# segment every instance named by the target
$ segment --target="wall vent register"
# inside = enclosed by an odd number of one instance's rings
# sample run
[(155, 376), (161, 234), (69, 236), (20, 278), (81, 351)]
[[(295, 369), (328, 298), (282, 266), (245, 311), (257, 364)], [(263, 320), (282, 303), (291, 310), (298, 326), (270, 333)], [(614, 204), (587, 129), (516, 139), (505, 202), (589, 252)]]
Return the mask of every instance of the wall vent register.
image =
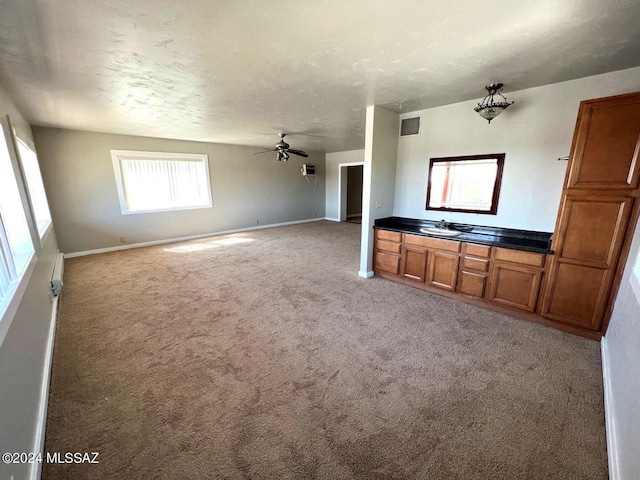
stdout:
[(421, 117), (417, 116), (415, 117), (405, 118), (401, 119), (400, 133), (400, 137), (419, 135), (420, 131)]

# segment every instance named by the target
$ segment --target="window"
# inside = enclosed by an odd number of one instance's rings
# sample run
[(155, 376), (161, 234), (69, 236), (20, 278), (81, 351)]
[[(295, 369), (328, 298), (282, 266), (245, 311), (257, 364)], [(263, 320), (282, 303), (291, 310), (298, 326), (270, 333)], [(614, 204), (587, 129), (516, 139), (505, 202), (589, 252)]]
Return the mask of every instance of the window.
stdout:
[(47, 232), (52, 223), (51, 216), (46, 196), (37, 156), (35, 152), (35, 148), (31, 147), (27, 140), (23, 140), (24, 136), (16, 134), (16, 144), (29, 196), (34, 217), (34, 221), (41, 241)]
[(28, 224), (8, 146), (7, 141), (11, 139), (4, 125), (0, 125), (0, 262), (0, 318), (3, 317), (34, 254), (34, 248)]
[(111, 152), (122, 214), (128, 214), (212, 207), (207, 154), (186, 154), (125, 151), (113, 150)]
[(498, 201), (505, 154), (491, 154), (489, 155), (480, 155), (442, 158), (431, 158), (430, 161), (426, 209), (431, 210), (488, 214), (497, 214)]

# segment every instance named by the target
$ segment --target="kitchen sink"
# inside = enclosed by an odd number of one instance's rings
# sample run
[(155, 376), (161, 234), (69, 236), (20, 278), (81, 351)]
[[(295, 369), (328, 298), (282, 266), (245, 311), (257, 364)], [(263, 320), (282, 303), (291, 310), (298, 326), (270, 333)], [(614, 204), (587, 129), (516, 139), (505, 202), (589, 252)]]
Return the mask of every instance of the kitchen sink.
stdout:
[(460, 231), (443, 228), (429, 227), (423, 227), (425, 228), (420, 228), (420, 232), (427, 234), (431, 234), (436, 235), (454, 237), (460, 235), (461, 233)]

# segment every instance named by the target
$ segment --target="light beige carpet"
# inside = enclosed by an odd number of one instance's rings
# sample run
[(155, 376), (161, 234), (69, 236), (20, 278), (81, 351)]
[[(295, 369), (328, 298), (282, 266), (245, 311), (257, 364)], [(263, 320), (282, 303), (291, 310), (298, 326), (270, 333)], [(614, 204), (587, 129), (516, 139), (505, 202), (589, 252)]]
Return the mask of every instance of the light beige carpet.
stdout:
[(600, 356), (598, 343), (377, 278), (358, 278), (360, 226), (350, 223), (319, 222), (67, 260), (57, 331), (46, 437), (47, 452), (100, 452), (98, 465), (45, 465), (44, 479), (195, 479), (606, 479), (607, 473)]

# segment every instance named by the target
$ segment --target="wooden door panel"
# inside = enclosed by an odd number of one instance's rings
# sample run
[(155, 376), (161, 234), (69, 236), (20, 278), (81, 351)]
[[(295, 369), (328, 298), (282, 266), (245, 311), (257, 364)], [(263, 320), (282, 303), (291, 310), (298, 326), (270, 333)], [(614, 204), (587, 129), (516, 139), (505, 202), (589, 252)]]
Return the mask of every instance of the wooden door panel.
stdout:
[(423, 249), (408, 247), (410, 246), (405, 246), (403, 252), (402, 259), (402, 276), (408, 279), (420, 282), (425, 282), (425, 277), (427, 261), (427, 251)]
[(464, 269), (477, 270), (483, 272), (488, 272), (489, 260), (485, 259), (479, 259), (471, 257), (463, 257), (462, 264)]
[(401, 244), (399, 243), (391, 242), (383, 240), (376, 240), (375, 247), (376, 249), (385, 251), (387, 252), (394, 253), (399, 255), (401, 251)]
[(489, 292), (488, 299), (492, 302), (531, 312), (535, 311), (542, 274), (542, 270), (531, 267), (495, 262), (492, 267), (490, 279)]
[(627, 189), (638, 188), (638, 142), (640, 135), (640, 95), (626, 95), (616, 98), (582, 102), (579, 114), (579, 121), (574, 139), (572, 153), (572, 166), (569, 177), (568, 188), (618, 188)]
[(480, 298), (484, 297), (485, 288), (487, 279), (486, 275), (473, 272), (469, 272), (461, 270), (458, 280), (457, 287), (457, 291), (462, 294)]
[(464, 243), (464, 254), (473, 256), (478, 257), (489, 258), (491, 255), (491, 247), (489, 246), (468, 243)]
[(602, 314), (605, 307), (609, 291), (610, 275), (606, 269), (557, 261), (552, 267), (551, 277), (547, 290), (549, 292), (543, 306), (542, 315), (547, 318), (588, 327), (596, 330), (600, 328)]
[(495, 260), (499, 260), (540, 267), (544, 265), (546, 255), (544, 254), (511, 249), (506, 248), (496, 247), (495, 249), (494, 256)]
[(616, 262), (618, 252), (625, 233), (633, 199), (629, 197), (615, 197), (593, 196), (577, 197), (565, 196), (562, 208), (562, 216), (560, 226), (560, 241), (557, 247), (558, 258), (581, 261), (596, 265), (609, 266)]
[(385, 240), (398, 243), (402, 241), (402, 234), (398, 232), (376, 229), (375, 232), (375, 238), (378, 239)]
[(449, 290), (455, 290), (456, 282), (459, 260), (459, 256), (451, 253), (436, 251), (431, 251), (429, 254), (429, 266), (427, 278), (427, 283), (433, 286), (435, 286)]
[(395, 275), (399, 275), (400, 271), (400, 256), (391, 254), (384, 252), (379, 251), (375, 251), (374, 258), (374, 270), (377, 270)]

